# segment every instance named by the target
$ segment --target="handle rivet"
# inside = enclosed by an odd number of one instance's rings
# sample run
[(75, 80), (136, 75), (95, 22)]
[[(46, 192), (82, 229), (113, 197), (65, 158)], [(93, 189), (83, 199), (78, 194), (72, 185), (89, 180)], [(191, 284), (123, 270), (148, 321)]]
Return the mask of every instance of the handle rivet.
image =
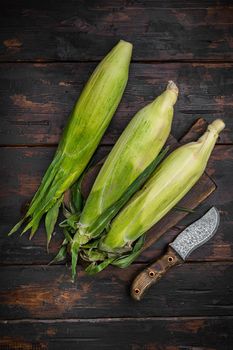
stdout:
[(154, 277), (155, 275), (156, 274), (152, 271), (150, 271), (149, 274), (150, 277)]
[(134, 290), (136, 294), (139, 294), (140, 290), (137, 288)]
[(168, 257), (168, 261), (171, 262), (173, 261), (173, 257), (169, 256), (171, 257)]

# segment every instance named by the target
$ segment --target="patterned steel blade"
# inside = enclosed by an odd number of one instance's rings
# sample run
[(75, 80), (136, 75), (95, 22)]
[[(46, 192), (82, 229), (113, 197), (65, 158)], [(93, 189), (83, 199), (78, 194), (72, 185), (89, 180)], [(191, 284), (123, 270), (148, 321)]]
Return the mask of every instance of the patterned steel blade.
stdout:
[(213, 237), (216, 232), (219, 225), (220, 219), (220, 215), (218, 210), (213, 206), (205, 215), (195, 222), (187, 227), (184, 231), (182, 231), (170, 245), (178, 254), (184, 260), (189, 256), (191, 252), (206, 242)]

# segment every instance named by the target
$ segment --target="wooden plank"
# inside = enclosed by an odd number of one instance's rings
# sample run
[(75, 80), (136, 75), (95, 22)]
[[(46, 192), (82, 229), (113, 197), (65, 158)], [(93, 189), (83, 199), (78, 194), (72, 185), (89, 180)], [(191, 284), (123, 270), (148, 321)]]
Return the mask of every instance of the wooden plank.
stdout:
[(144, 264), (135, 264), (126, 269), (111, 267), (94, 276), (88, 276), (80, 266), (76, 284), (71, 282), (71, 271), (67, 271), (67, 266), (10, 266), (0, 267), (0, 280), (5, 282), (0, 284), (0, 319), (14, 319), (31, 318), (42, 319), (120, 317), (137, 317), (141, 315), (145, 317), (191, 316), (233, 316), (233, 295), (232, 262), (220, 263), (187, 263), (182, 266), (173, 269), (155, 286), (149, 290), (145, 298), (139, 303), (135, 303), (129, 295), (130, 283), (137, 273), (142, 270)]
[(12, 0), (2, 0), (1, 5), (0, 58), (5, 61), (32, 60), (94, 60), (102, 58), (119, 39), (124, 39), (133, 42), (135, 47), (134, 54), (134, 60), (232, 60), (233, 56), (232, 34), (233, 28), (233, 13), (232, 2), (225, 0), (220, 2), (207, 0), (184, 1), (148, 1), (136, 0), (132, 1), (124, 0), (115, 0), (110, 2), (106, 0), (73, 1), (65, 2), (61, 0), (45, 2), (20, 0), (16, 2)]
[(113, 349), (155, 350), (159, 349), (168, 350), (179, 349), (183, 348), (191, 350), (201, 349), (204, 350), (216, 349), (227, 350), (231, 349), (233, 341), (232, 324), (233, 320), (232, 317), (198, 318), (190, 318), (181, 319), (171, 318), (140, 318), (135, 320), (131, 319), (108, 319), (74, 320), (38, 321), (34, 320), (22, 321), (14, 321), (0, 324), (0, 332), (2, 335), (0, 342), (0, 347), (7, 349), (41, 350), (50, 349), (59, 349), (80, 350)]
[[(17, 148), (5, 147), (0, 149), (0, 155), (3, 165), (0, 170), (1, 186), (0, 191), (1, 195), (0, 206), (1, 215), (0, 232), (0, 264), (45, 264), (49, 262), (56, 251), (62, 238), (61, 234), (58, 230), (51, 243), (49, 256), (46, 252), (46, 237), (43, 225), (36, 234), (33, 240), (29, 241), (27, 235), (20, 237), (17, 233), (9, 238), (5, 235), (19, 218), (24, 205), (29, 201), (38, 186), (42, 176), (51, 159), (55, 149), (43, 147), (25, 147)], [(233, 146), (229, 145), (217, 145), (215, 149), (208, 165), (207, 172), (218, 186), (218, 190), (208, 198), (206, 202), (197, 209), (194, 214), (190, 214), (186, 219), (179, 223), (179, 228), (168, 231), (162, 238), (140, 257), (145, 262), (161, 254), (167, 243), (169, 243), (185, 225), (190, 223), (199, 217), (212, 205), (216, 205), (220, 211), (221, 215), (221, 223), (217, 234), (212, 240), (206, 243), (203, 247), (192, 254), (190, 259), (201, 261), (205, 260), (212, 261), (232, 260), (232, 245), (233, 241), (232, 230), (233, 223), (232, 219), (233, 215), (231, 189), (233, 185), (233, 180), (232, 176), (233, 168)], [(101, 147), (98, 153), (98, 159), (102, 158), (109, 151), (109, 147)]]
[[(61, 132), (68, 118), (70, 112), (87, 79), (97, 63), (82, 63), (72, 64), (68, 63), (56, 64), (39, 64), (0, 64), (0, 96), (2, 108), (0, 132), (0, 145), (33, 145), (56, 144), (60, 138)], [(203, 117), (209, 122), (217, 118), (223, 118), (227, 126), (221, 135), (219, 143), (233, 143), (233, 131), (232, 106), (233, 64), (191, 64), (173, 63), (171, 64), (132, 64), (129, 82), (118, 110), (103, 139), (102, 144), (113, 144), (134, 114), (164, 90), (168, 80), (172, 79), (178, 83), (180, 90), (180, 95), (176, 105), (172, 133), (177, 139), (181, 138), (198, 117)]]

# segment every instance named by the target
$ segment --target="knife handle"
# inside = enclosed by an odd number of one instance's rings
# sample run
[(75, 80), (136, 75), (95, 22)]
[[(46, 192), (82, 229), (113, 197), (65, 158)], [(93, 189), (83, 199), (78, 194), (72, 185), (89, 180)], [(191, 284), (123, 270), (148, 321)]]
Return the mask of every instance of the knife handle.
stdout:
[(170, 247), (169, 247), (166, 254), (152, 264), (137, 275), (133, 282), (131, 286), (131, 294), (132, 298), (139, 301), (143, 296), (145, 292), (149, 287), (155, 283), (173, 266), (182, 264), (184, 262), (178, 254), (176, 254), (174, 250)]

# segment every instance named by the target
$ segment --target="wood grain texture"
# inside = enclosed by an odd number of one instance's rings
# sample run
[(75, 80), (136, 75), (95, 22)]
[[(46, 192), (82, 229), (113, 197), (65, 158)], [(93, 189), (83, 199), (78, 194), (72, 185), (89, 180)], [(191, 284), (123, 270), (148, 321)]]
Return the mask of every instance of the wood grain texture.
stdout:
[[(51, 1), (2, 0), (0, 15), (0, 91), (1, 109), (0, 138), (0, 187), (0, 350), (99, 350), (107, 349), (118, 350), (233, 350), (233, 282), (232, 278), (233, 250), (233, 204), (232, 200), (233, 178), (233, 124), (232, 120), (233, 82), (233, 8), (231, 0), (146, 0), (85, 0)], [(142, 254), (129, 269), (122, 270), (111, 267), (93, 278), (86, 276), (80, 266), (77, 284), (71, 284), (69, 270), (65, 265), (47, 266), (63, 238), (58, 230), (51, 244), (50, 254), (47, 255), (44, 227), (42, 226), (31, 242), (26, 235), (20, 238), (16, 235), (8, 239), (5, 234), (18, 219), (23, 208), (37, 188), (44, 172), (52, 158), (55, 148), (73, 105), (93, 69), (101, 58), (122, 38), (133, 42), (134, 49), (129, 82), (121, 104), (103, 140), (96, 159), (101, 159), (106, 155), (124, 128), (137, 110), (145, 105), (163, 90), (169, 78), (175, 80), (180, 88), (180, 96), (176, 106), (172, 133), (179, 140), (198, 117), (202, 116), (209, 122), (216, 118), (223, 118), (227, 125), (209, 162), (207, 172), (219, 188), (194, 213), (185, 217)], [(192, 254), (185, 265), (173, 269), (159, 284), (149, 291), (146, 299), (136, 305), (128, 294), (131, 280), (150, 262), (163, 254), (167, 245), (187, 225), (201, 216), (212, 205), (216, 205), (221, 212), (221, 224), (214, 238)], [(188, 142), (194, 135), (182, 140)]]
[(107, 350), (111, 349), (116, 350), (155, 350), (159, 349), (166, 350), (174, 350), (183, 348), (191, 350), (195, 350), (199, 349), (206, 350), (214, 349), (229, 350), (233, 341), (232, 324), (233, 320), (232, 317), (194, 318), (141, 318), (135, 319), (99, 319), (79, 320), (62, 320), (48, 321), (26, 320), (21, 322), (15, 321), (4, 323), (0, 323), (0, 335), (2, 335), (0, 342), (0, 348), (15, 350), (23, 349), (26, 350), (62, 350), (66, 349), (73, 350)]
[(169, 1), (115, 0), (111, 2), (107, 0), (69, 1), (65, 2), (61, 0), (45, 2), (22, 0), (18, 1), (10, 0), (2, 0), (1, 5), (0, 58), (5, 61), (32, 60), (42, 61), (46, 60), (93, 60), (100, 59), (120, 38), (134, 42), (134, 60), (156, 60), (233, 60), (232, 34), (233, 30), (233, 10), (231, 1), (227, 0), (217, 1), (204, 0), (186, 1)]
[[(0, 157), (4, 165), (0, 168), (1, 186), (0, 192), (1, 196), (0, 207), (1, 213), (0, 234), (0, 250), (1, 248), (0, 261), (1, 264), (45, 264), (50, 261), (57, 249), (62, 239), (62, 235), (56, 230), (57, 233), (51, 243), (49, 256), (45, 251), (46, 243), (46, 237), (43, 225), (42, 225), (32, 241), (29, 241), (27, 235), (20, 237), (16, 234), (8, 238), (6, 234), (12, 226), (20, 217), (23, 207), (30, 199), (38, 186), (42, 176), (54, 153), (54, 148), (35, 147), (31, 148), (26, 147), (16, 148), (6, 147), (0, 149)], [(140, 261), (148, 262), (153, 258), (157, 258), (163, 251), (166, 245), (188, 224), (200, 217), (211, 205), (216, 205), (220, 211), (221, 215), (221, 222), (218, 232), (213, 239), (206, 243), (203, 247), (192, 254), (188, 259), (201, 261), (205, 260), (210, 261), (215, 261), (232, 260), (233, 256), (232, 245), (233, 241), (232, 230), (232, 219), (233, 215), (232, 202), (232, 192), (228, 190), (233, 187), (233, 180), (232, 176), (233, 168), (233, 147), (230, 145), (220, 145), (215, 148), (208, 165), (207, 172), (218, 186), (218, 190), (208, 198), (204, 204), (198, 207), (194, 213), (188, 215), (186, 219), (182, 220), (176, 228), (168, 231), (160, 240), (140, 256)], [(109, 147), (100, 147), (97, 158), (100, 159), (109, 151)], [(152, 236), (158, 233), (156, 229), (151, 231)], [(183, 214), (183, 212), (176, 212), (172, 215)]]
[(143, 268), (143, 264), (135, 264), (126, 269), (110, 267), (95, 276), (88, 276), (80, 266), (76, 284), (71, 282), (71, 275), (65, 266), (14, 266), (0, 267), (0, 279), (5, 282), (0, 285), (0, 319), (21, 319), (26, 318), (47, 319), (117, 317), (135, 317), (174, 316), (227, 316), (232, 316), (233, 306), (233, 282), (232, 275), (233, 263), (200, 263), (196, 262), (184, 264), (176, 268), (171, 269), (165, 278), (148, 291), (146, 298), (137, 304), (130, 296), (130, 283), (137, 274)]
[(147, 290), (153, 285), (159, 282), (159, 280), (167, 274), (172, 267), (183, 264), (184, 262), (178, 254), (170, 247), (169, 247), (166, 253), (157, 260), (152, 263), (139, 273), (133, 281), (131, 285), (131, 295), (134, 300), (139, 301), (143, 298)]
[[(0, 145), (45, 145), (57, 144), (64, 126), (75, 102), (96, 64), (92, 63), (26, 64), (0, 64), (0, 97), (2, 106), (1, 110)], [(179, 99), (175, 107), (175, 114), (173, 124), (172, 133), (178, 140), (185, 134), (196, 119), (203, 116), (209, 123), (217, 118), (223, 118), (226, 123), (226, 128), (221, 134), (219, 143), (233, 143), (233, 132), (232, 105), (233, 97), (233, 64), (200, 64), (163, 63), (159, 64), (131, 64), (129, 81), (121, 103), (103, 139), (102, 144), (113, 144), (136, 112), (151, 101), (165, 89), (168, 80), (172, 79), (178, 84), (180, 91)]]

